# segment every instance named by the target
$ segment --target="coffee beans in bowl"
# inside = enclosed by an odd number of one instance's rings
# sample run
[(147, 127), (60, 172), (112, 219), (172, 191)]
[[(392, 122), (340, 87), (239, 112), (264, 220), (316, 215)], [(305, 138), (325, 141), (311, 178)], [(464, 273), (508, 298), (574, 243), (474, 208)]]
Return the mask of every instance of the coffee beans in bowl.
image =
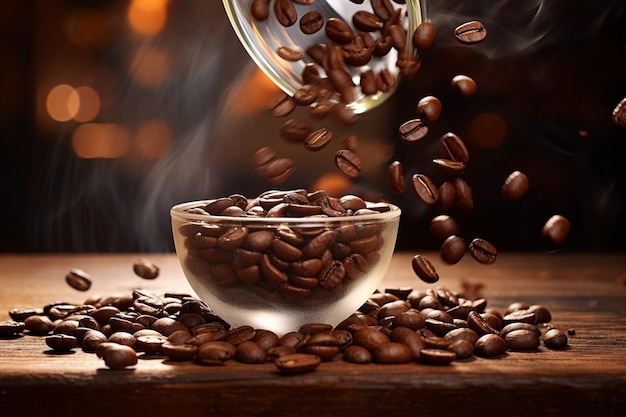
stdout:
[(270, 191), (251, 199), (238, 195), (177, 205), (171, 211), (174, 239), (178, 257), (187, 278), (198, 295), (232, 326), (249, 325), (283, 334), (306, 323), (321, 322), (336, 325), (360, 306), (374, 291), (383, 279), (394, 249), (401, 210), (391, 204), (368, 202), (354, 195), (332, 197), (323, 191), (309, 192), (299, 189), (287, 191)]

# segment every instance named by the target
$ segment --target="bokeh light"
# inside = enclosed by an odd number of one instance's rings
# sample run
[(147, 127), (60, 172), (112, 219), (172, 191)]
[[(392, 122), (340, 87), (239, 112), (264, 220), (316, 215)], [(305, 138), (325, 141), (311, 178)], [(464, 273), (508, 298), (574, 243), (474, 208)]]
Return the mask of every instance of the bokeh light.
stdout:
[(80, 105), (80, 98), (78, 92), (72, 86), (65, 84), (59, 84), (50, 90), (47, 96), (46, 103), (46, 109), (50, 117), (55, 121), (64, 122), (68, 121), (75, 117), (78, 112)]
[(137, 52), (132, 61), (130, 71), (132, 77), (135, 82), (145, 87), (152, 88), (157, 87), (163, 83), (170, 73), (170, 60), (168, 55), (157, 47), (145, 47)]
[(160, 32), (163, 28), (167, 20), (167, 0), (132, 0), (128, 8), (127, 17), (131, 30), (140, 35), (151, 36)]
[(169, 150), (171, 142), (171, 131), (168, 125), (160, 119), (154, 119), (144, 123), (137, 129), (135, 140), (135, 148), (138, 154), (143, 157), (149, 159), (156, 159), (164, 155)]
[(258, 113), (260, 111), (265, 110), (268, 103), (275, 95), (280, 93), (280, 89), (272, 82), (262, 70), (255, 68), (249, 76), (242, 78), (236, 82), (228, 93), (227, 102), (227, 108), (235, 114), (244, 116)]
[(100, 108), (100, 98), (98, 93), (92, 88), (88, 86), (79, 86), (75, 90), (79, 98), (79, 106), (75, 115), (74, 116), (74, 120), (81, 122), (88, 122), (93, 120), (98, 115)]
[(84, 159), (105, 158), (118, 158), (125, 155), (128, 151), (130, 147), (130, 134), (127, 129), (117, 124), (107, 123), (100, 124), (92, 123), (87, 123), (77, 127), (72, 136), (72, 146), (73, 150), (77, 156)]

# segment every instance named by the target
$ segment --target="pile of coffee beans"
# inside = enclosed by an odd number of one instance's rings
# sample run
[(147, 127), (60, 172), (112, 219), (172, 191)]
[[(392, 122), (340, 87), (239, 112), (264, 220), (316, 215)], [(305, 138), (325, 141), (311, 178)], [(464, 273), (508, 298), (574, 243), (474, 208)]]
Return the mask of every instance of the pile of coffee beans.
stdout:
[[(184, 246), (187, 251), (185, 263), (192, 273), (211, 283), (216, 289), (239, 286), (277, 302), (299, 302), (303, 300), (332, 300), (331, 294), (344, 292), (348, 286), (358, 283), (378, 263), (387, 225), (385, 221), (373, 219), (358, 221), (359, 216), (391, 211), (390, 204), (367, 202), (353, 194), (330, 198), (323, 189), (314, 192), (298, 189), (286, 191), (268, 191), (253, 199), (238, 195), (214, 199), (189, 208), (186, 212), (215, 217), (216, 222), (190, 221), (181, 224), (177, 230), (184, 238)], [(312, 228), (304, 224), (290, 225), (286, 223), (273, 227), (267, 223), (227, 224), (218, 221), (223, 216), (255, 218), (312, 218), (322, 220), (326, 218), (351, 218), (353, 221), (314, 224)]]
[(165, 360), (195, 363), (208, 366), (225, 365), (230, 361), (248, 364), (274, 363), (280, 373), (295, 374), (314, 371), (321, 362), (344, 361), (359, 364), (375, 363), (386, 364), (419, 363), (433, 365), (445, 365), (475, 356), (486, 357), (502, 357), (507, 351), (536, 352), (544, 347), (550, 349), (566, 348), (572, 331), (565, 332), (551, 326), (552, 315), (546, 306), (512, 302), (502, 313), (489, 307), (485, 298), (472, 299), (438, 286), (423, 291), (406, 288), (394, 288), (374, 293), (360, 309), (335, 327), (322, 323), (308, 323), (283, 335), (245, 325), (232, 328), (203, 302), (189, 294), (167, 293), (160, 295), (138, 289), (127, 295), (105, 297), (93, 296), (78, 304), (55, 302), (41, 308), (9, 310), (11, 320), (0, 322), (0, 337), (44, 336), (49, 353), (61, 353), (80, 348), (85, 352), (97, 354), (110, 369), (123, 369), (137, 365), (140, 359), (161, 357)]

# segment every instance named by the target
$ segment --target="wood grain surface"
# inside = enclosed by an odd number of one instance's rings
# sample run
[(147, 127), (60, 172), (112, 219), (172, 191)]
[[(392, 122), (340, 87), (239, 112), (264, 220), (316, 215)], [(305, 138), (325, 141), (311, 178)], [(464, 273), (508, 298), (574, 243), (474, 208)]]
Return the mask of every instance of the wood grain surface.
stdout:
[[(0, 416), (169, 416), (173, 415), (234, 416), (390, 416), (529, 415), (536, 416), (581, 415), (624, 415), (626, 406), (626, 255), (620, 254), (505, 254), (494, 265), (484, 266), (467, 257), (455, 266), (444, 265), (435, 254), (427, 254), (436, 266), (441, 278), (437, 284), (459, 292), (467, 285), (480, 285), (489, 306), (504, 310), (508, 304), (517, 301), (544, 305), (550, 309), (555, 327), (575, 330), (565, 350), (549, 350), (542, 346), (535, 353), (511, 352), (496, 358), (475, 358), (455, 362), (448, 366), (428, 366), (416, 363), (400, 365), (356, 365), (337, 360), (325, 362), (313, 373), (291, 376), (280, 375), (273, 364), (246, 365), (231, 361), (222, 366), (212, 367), (166, 361), (163, 357), (142, 357), (135, 368), (119, 371), (108, 370), (97, 356), (77, 349), (67, 354), (51, 354), (42, 337), (28, 335), (10, 339), (0, 339)], [(123, 294), (140, 287), (158, 293), (173, 291), (192, 293), (173, 254), (105, 254), (97, 255), (0, 255), (0, 320), (7, 320), (9, 309), (41, 307), (54, 301), (81, 302), (90, 295)], [(411, 253), (396, 253), (381, 288), (411, 287), (424, 290), (429, 285), (417, 280), (410, 267)], [(94, 286), (86, 293), (79, 293), (65, 284), (64, 277), (71, 268), (81, 268), (91, 275)], [(161, 275), (155, 280), (143, 280), (132, 273), (132, 262), (140, 256), (147, 256), (161, 268)]]

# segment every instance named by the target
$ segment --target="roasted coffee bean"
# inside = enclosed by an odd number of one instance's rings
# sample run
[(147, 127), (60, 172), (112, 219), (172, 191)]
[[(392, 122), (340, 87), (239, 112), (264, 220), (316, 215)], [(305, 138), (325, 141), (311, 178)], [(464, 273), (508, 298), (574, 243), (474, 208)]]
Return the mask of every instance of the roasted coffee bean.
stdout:
[(491, 326), (487, 320), (476, 311), (472, 311), (468, 314), (467, 321), (470, 329), (474, 330), (479, 336), (486, 334), (498, 334), (498, 331)]
[(418, 198), (422, 202), (427, 205), (433, 205), (437, 203), (438, 199), (438, 190), (430, 178), (424, 174), (414, 174), (412, 177), (412, 188), (414, 193)]
[(423, 52), (427, 51), (432, 48), (437, 36), (437, 31), (435, 25), (430, 21), (424, 21), (419, 24), (416, 28), (412, 36), (412, 43), (418, 52)]
[(447, 176), (453, 176), (453, 177), (461, 175), (465, 171), (466, 167), (465, 162), (453, 160), (451, 159), (437, 158), (432, 161), (435, 168), (440, 173)]
[(377, 16), (384, 21), (390, 20), (394, 13), (394, 8), (390, 1), (391, 0), (370, 0), (372, 9)]
[(45, 341), (48, 346), (55, 351), (65, 352), (75, 348), (79, 345), (78, 344), (76, 337), (70, 335), (62, 334), (57, 334), (46, 337)]
[(445, 181), (438, 187), (438, 199), (437, 204), (438, 208), (442, 211), (447, 211), (453, 207), (456, 202), (456, 191), (453, 183), (449, 181)]
[(400, 126), (399, 131), (399, 136), (402, 141), (409, 143), (417, 141), (425, 137), (428, 132), (428, 128), (424, 122), (420, 119), (412, 119), (405, 122)]
[(161, 346), (161, 351), (163, 355), (167, 356), (169, 360), (177, 362), (184, 361), (189, 361), (193, 360), (196, 356), (198, 348), (197, 346), (189, 344), (174, 344), (166, 340)]
[(535, 324), (547, 323), (551, 321), (552, 317), (551, 313), (545, 306), (541, 305), (532, 305), (528, 307), (527, 311), (535, 314)]
[(386, 56), (390, 52), (393, 47), (393, 41), (391, 36), (386, 35), (380, 37), (375, 40), (375, 43), (373, 53), (374, 56), (381, 57)]
[(372, 95), (377, 93), (378, 89), (376, 86), (376, 77), (372, 69), (368, 68), (360, 72), (360, 79), (359, 84), (361, 91), (364, 95)]
[(442, 112), (442, 105), (439, 99), (433, 96), (425, 96), (418, 102), (416, 110), (418, 117), (427, 125), (431, 125), (436, 122), (439, 118)]
[(160, 269), (153, 263), (149, 260), (145, 258), (137, 259), (133, 265), (133, 270), (136, 275), (144, 279), (150, 280), (155, 279), (159, 276)]
[(564, 244), (569, 234), (571, 226), (567, 218), (561, 215), (554, 215), (549, 218), (543, 227), (541, 233), (544, 239), (548, 240), (552, 245), (556, 247), (560, 246)]
[(294, 46), (281, 46), (277, 48), (277, 55), (283, 59), (288, 61), (295, 62), (300, 60), (304, 58), (304, 52), (301, 48)]
[(344, 125), (351, 126), (357, 123), (360, 119), (360, 115), (356, 113), (353, 109), (344, 104), (338, 104), (333, 107), (333, 113), (338, 122)]
[(365, 348), (371, 352), (373, 352), (378, 346), (391, 341), (388, 336), (376, 328), (372, 327), (362, 327), (355, 331), (353, 335), (354, 344)]
[(456, 354), (456, 359), (464, 359), (473, 356), (474, 350), (474, 344), (467, 340), (462, 339), (458, 339), (454, 341), (445, 349)]
[(336, 18), (331, 18), (327, 20), (325, 28), (325, 32), (328, 38), (337, 43), (342, 44), (346, 44), (352, 42), (355, 36), (353, 31), (350, 26), (344, 21), (340, 19)]
[(471, 241), (469, 246), (469, 250), (474, 259), (481, 263), (486, 264), (491, 264), (495, 262), (497, 255), (497, 250), (495, 246), (483, 239), (476, 238)]
[(457, 75), (451, 79), (451, 87), (453, 91), (464, 97), (469, 97), (475, 94), (477, 90), (477, 86), (475, 81), (471, 77), (464, 75)]
[(309, 354), (299, 353), (292, 354), (284, 355), (276, 358), (274, 362), (279, 371), (286, 374), (301, 374), (311, 372), (317, 368), (321, 362), (321, 360), (318, 356)]
[(313, 129), (312, 123), (308, 119), (300, 118), (294, 118), (285, 122), (281, 127), (279, 132), (282, 138), (290, 142), (303, 142), (312, 131)]
[(318, 98), (320, 89), (317, 85), (311, 84), (304, 84), (293, 94), (293, 99), (297, 105), (304, 106), (308, 106), (314, 103)]
[(473, 193), (472, 189), (466, 181), (462, 178), (456, 178), (453, 183), (455, 191), (455, 202), (457, 206), (462, 210), (470, 210), (474, 208)]
[(475, 331), (471, 329), (466, 327), (467, 328), (457, 328), (450, 331), (443, 336), (453, 341), (460, 340), (465, 340), (469, 342), (473, 345), (477, 341), (479, 336)]
[(25, 328), (25, 324), (26, 323), (12, 320), (6, 321), (0, 321), (0, 337), (9, 337), (14, 336), (22, 332)]
[[(457, 223), (455, 219), (451, 216), (442, 214), (435, 217), (431, 220), (429, 229), (432, 235), (437, 239), (441, 241), (446, 240), (450, 235), (455, 235), (459, 232), (459, 228)], [(441, 192), (440, 195), (441, 198)]]
[(317, 151), (321, 150), (327, 146), (331, 141), (333, 136), (332, 131), (325, 128), (321, 128), (310, 133), (304, 141), (304, 145), (307, 150), (312, 151)]
[(274, 0), (274, 12), (276, 17), (280, 24), (285, 27), (289, 27), (296, 23), (297, 19), (297, 12), (291, 0)]
[(474, 351), (476, 355), (486, 357), (492, 357), (504, 354), (507, 348), (507, 343), (503, 338), (496, 334), (491, 333), (487, 333), (480, 337), (476, 342), (474, 346)]
[(362, 168), (362, 162), (358, 155), (352, 151), (345, 149), (336, 152), (335, 157), (335, 164), (342, 173), (350, 178), (356, 178), (360, 175)]
[(9, 311), (9, 315), (12, 320), (19, 321), (25, 321), (28, 317), (45, 314), (44, 309), (38, 309), (28, 308), (24, 309), (20, 308), (14, 308)]
[(540, 343), (538, 335), (532, 331), (528, 330), (520, 329), (508, 332), (503, 336), (509, 350), (520, 350), (522, 351), (535, 350), (539, 347)]
[(251, 340), (248, 340), (241, 343), (236, 346), (235, 357), (238, 361), (249, 364), (256, 364), (265, 363), (267, 360), (267, 355), (264, 349), (257, 343)]
[(53, 327), (53, 324), (49, 317), (41, 315), (34, 315), (26, 318), (24, 322), (25, 329), (34, 334), (41, 335), (49, 334)]
[(270, 184), (277, 185), (284, 183), (291, 175), (294, 171), (294, 161), (289, 158), (276, 158), (264, 165), (256, 168), (261, 175), (267, 179)]
[(106, 366), (112, 369), (124, 369), (136, 365), (138, 361), (136, 351), (127, 346), (122, 345), (112, 346), (107, 347), (102, 353), (102, 358), (104, 361)]
[(413, 78), (421, 68), (421, 62), (414, 54), (404, 51), (400, 51), (397, 60), (396, 65), (400, 72), (401, 76), (408, 80)]
[(396, 79), (392, 73), (390, 72), (388, 68), (383, 68), (376, 76), (375, 81), (377, 89), (382, 92), (386, 92), (390, 91), (394, 87), (396, 83)]
[(455, 361), (457, 357), (455, 352), (446, 350), (427, 348), (429, 349), (423, 349), (420, 353), (420, 362), (424, 364), (433, 365), (448, 365)]
[(150, 296), (141, 296), (134, 301), (133, 306), (138, 313), (142, 314), (146, 314), (158, 317), (163, 311), (164, 305), (158, 298)]
[(353, 41), (347, 44), (343, 45), (342, 51), (346, 64), (357, 67), (366, 65), (371, 60), (375, 46), (375, 42), (369, 34), (360, 34), (355, 37)]
[(410, 348), (403, 344), (395, 342), (379, 344), (373, 351), (374, 362), (382, 364), (398, 364), (411, 362), (413, 359), (413, 354)]
[(467, 249), (467, 245), (464, 239), (455, 235), (451, 235), (446, 238), (442, 245), (440, 249), (440, 255), (443, 261), (449, 264), (455, 264), (459, 262), (464, 256)]
[(325, 21), (323, 15), (319, 12), (314, 10), (306, 13), (302, 16), (299, 23), (301, 31), (306, 34), (312, 34), (318, 32), (324, 25)]
[(392, 38), (393, 45), (396, 50), (400, 51), (404, 50), (407, 40), (407, 36), (406, 32), (403, 27), (398, 24), (394, 24), (389, 26), (386, 33)]
[[(295, 110), (297, 106), (293, 98), (289, 96), (282, 92), (276, 95), (267, 103), (266, 107), (269, 112), (275, 117), (282, 117), (286, 116)], [(269, 150), (270, 148), (264, 146), (263, 150)], [(276, 155), (273, 155), (271, 159)], [(269, 160), (265, 161), (269, 163)]]
[(256, 330), (252, 327), (247, 325), (244, 325), (231, 329), (223, 336), (223, 340), (232, 344), (236, 346), (241, 343), (251, 340), (256, 336)]
[(423, 281), (427, 283), (434, 283), (439, 280), (439, 276), (435, 268), (428, 258), (422, 255), (417, 254), (412, 259), (412, 266), (413, 270), (418, 277)]
[(266, 20), (269, 16), (270, 12), (270, 0), (253, 0), (251, 4), (251, 14), (255, 20), (260, 21)]
[(355, 27), (359, 30), (365, 32), (373, 32), (382, 29), (383, 25), (382, 21), (376, 14), (363, 10), (358, 10), (352, 17), (352, 22)]
[(566, 334), (562, 331), (558, 329), (550, 329), (544, 334), (543, 339), (544, 344), (547, 348), (554, 349), (566, 348), (568, 345), (568, 338)]
[(89, 275), (84, 271), (80, 269), (71, 269), (65, 278), (68, 285), (75, 289), (79, 291), (86, 291), (90, 289), (92, 283)]
[(517, 330), (521, 330), (530, 331), (534, 333), (539, 337), (541, 336), (541, 330), (534, 324), (527, 323), (521, 322), (516, 322), (505, 325), (500, 331), (500, 335), (506, 338), (506, 335), (511, 332)]
[(372, 363), (374, 359), (371, 352), (362, 346), (353, 345), (346, 348), (343, 353), (343, 360), (352, 363), (361, 364), (365, 364)]
[(622, 128), (626, 128), (626, 98), (623, 98), (615, 107), (612, 113), (612, 119), (615, 125)]
[(186, 326), (178, 321), (169, 317), (163, 317), (158, 319), (152, 323), (151, 328), (157, 331), (166, 337), (179, 330), (187, 330)]
[(529, 186), (529, 181), (527, 176), (523, 173), (519, 171), (514, 171), (507, 177), (503, 184), (501, 189), (501, 193), (504, 199), (508, 201), (513, 202), (517, 201), (523, 198), (527, 191)]
[(459, 26), (454, 30), (454, 34), (457, 40), (462, 43), (467, 44), (475, 44), (484, 41), (487, 35), (487, 31), (485, 27), (481, 22), (477, 21), (469, 21)]
[(403, 164), (399, 161), (394, 161), (389, 165), (388, 170), (387, 181), (390, 188), (394, 193), (399, 194), (404, 193), (405, 187), (405, 182)]
[(444, 153), (450, 158), (456, 161), (462, 162), (466, 164), (469, 162), (469, 152), (465, 144), (461, 138), (457, 135), (451, 132), (449, 132), (441, 137), (440, 142), (441, 147)]

